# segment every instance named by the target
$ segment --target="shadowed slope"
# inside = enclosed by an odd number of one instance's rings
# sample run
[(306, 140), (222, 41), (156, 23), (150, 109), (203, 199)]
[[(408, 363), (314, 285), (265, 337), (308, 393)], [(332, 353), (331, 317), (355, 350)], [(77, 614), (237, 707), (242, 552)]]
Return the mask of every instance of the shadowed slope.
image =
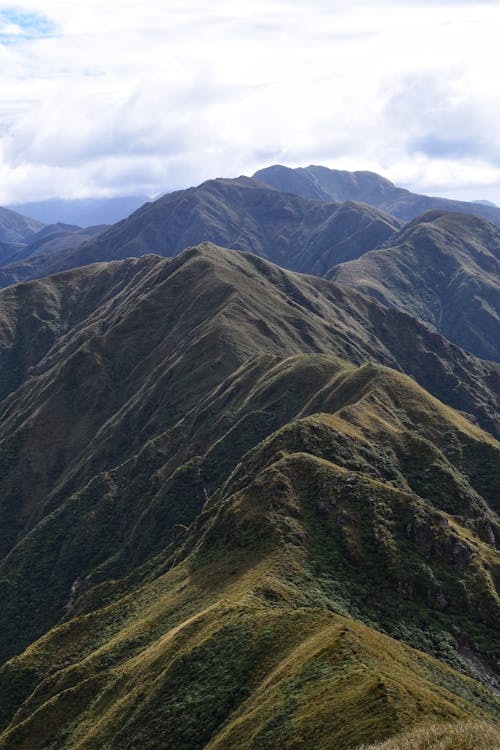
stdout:
[(0, 564), (2, 659), (9, 659), (0, 670), (0, 748), (130, 749), (134, 748), (272, 748), (284, 738), (289, 747), (345, 749), (380, 740), (432, 718), (495, 720), (493, 634), (498, 610), (498, 474), (500, 446), (492, 436), (385, 364), (405, 369), (485, 416), (496, 367), (469, 357), (409, 317), (329, 282), (286, 272), (254, 256), (204, 245), (168, 261), (155, 256), (87, 267), (5, 290), (0, 295), (0, 365), (11, 357), (0, 407), (2, 557)]
[(0, 274), (0, 282), (4, 286), (15, 281), (44, 275), (98, 261), (119, 259), (153, 253), (165, 256), (174, 256), (187, 247), (206, 241), (238, 250), (249, 251), (289, 269), (322, 275), (336, 263), (355, 258), (386, 240), (401, 225), (397, 220), (371, 207), (353, 203), (346, 205), (305, 200), (299, 197), (283, 194), (242, 176), (235, 180), (219, 179), (208, 181), (198, 187), (169, 194), (143, 207), (105, 232), (98, 238), (77, 249), (29, 260), (25, 263), (5, 267)]
[(374, 296), (386, 304), (407, 312), (427, 322), (442, 334), (462, 347), (486, 359), (500, 361), (500, 230), (490, 224), (472, 217), (433, 211), (426, 213), (407, 226), (392, 239), (389, 246), (372, 252), (355, 261), (338, 266), (331, 271), (330, 277), (338, 282)]
[(457, 212), (477, 216), (500, 226), (500, 208), (493, 205), (479, 202), (464, 202), (433, 196), (420, 195), (398, 187), (387, 179), (375, 173), (364, 171), (350, 172), (312, 165), (305, 168), (292, 169), (281, 165), (275, 165), (256, 172), (253, 179), (263, 182), (279, 190), (310, 198), (322, 200), (345, 201), (353, 200), (370, 204), (404, 221), (409, 221), (425, 211), (434, 209)]
[(0, 242), (10, 244), (26, 243), (44, 226), (42, 222), (29, 218), (14, 211), (0, 207)]
[(108, 228), (104, 225), (87, 227), (86, 229), (76, 226), (59, 223), (45, 226), (31, 238), (28, 243), (12, 251), (11, 255), (2, 258), (2, 265), (10, 265), (8, 273), (13, 274), (16, 267), (20, 268), (20, 275), (22, 278), (22, 263), (28, 259), (32, 259), (34, 255), (55, 253), (70, 248), (74, 248)]

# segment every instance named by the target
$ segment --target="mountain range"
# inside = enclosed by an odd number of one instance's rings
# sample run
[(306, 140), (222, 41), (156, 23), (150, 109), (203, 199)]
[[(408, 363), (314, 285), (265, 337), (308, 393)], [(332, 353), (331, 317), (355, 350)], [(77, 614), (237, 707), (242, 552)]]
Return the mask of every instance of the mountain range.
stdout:
[[(198, 187), (172, 193), (144, 206), (129, 217), (107, 229), (100, 227), (58, 238), (59, 245), (42, 245), (34, 252), (27, 248), (0, 268), (0, 284), (4, 286), (90, 263), (136, 257), (152, 252), (166, 257), (175, 256), (184, 249), (207, 240), (224, 247), (249, 251), (291, 270), (337, 279), (419, 318), (456, 343), (482, 358), (500, 361), (500, 230), (483, 219), (436, 209), (424, 213), (406, 225), (378, 208), (350, 200), (340, 204), (300, 197), (271, 188), (248, 178), (210, 180)], [(365, 191), (362, 197), (374, 199), (373, 192)]]
[(435, 209), (473, 215), (500, 226), (500, 208), (487, 201), (464, 202), (435, 196), (420, 195), (396, 186), (389, 180), (375, 173), (367, 171), (350, 172), (312, 165), (305, 168), (292, 169), (281, 165), (274, 165), (254, 173), (254, 179), (269, 185), (281, 191), (299, 195), (303, 197), (329, 201), (344, 201), (353, 200), (370, 204), (404, 221), (409, 221), (428, 210)]
[(0, 750), (248, 750), (284, 748), (339, 750), (427, 750), (445, 738), (458, 750), (489, 750), (498, 744), (498, 620), (500, 456), (500, 366), (497, 357), (499, 230), (485, 219), (436, 208), (407, 223), (359, 200), (294, 195), (250, 178), (212, 180), (196, 188), (165, 195), (110, 228), (37, 227), (34, 241), (27, 235), (16, 262), (0, 268), (5, 283), (31, 277), (0, 292)]
[(335, 266), (327, 275), (340, 283), (349, 285), (380, 300), (384, 303), (409, 313), (428, 323), (445, 336), (467, 350), (485, 358), (500, 361), (500, 229), (476, 217), (434, 210), (426, 212), (397, 232), (385, 246), (362, 255), (359, 259)]
[[(45, 223), (5, 208), (0, 208), (0, 267), (20, 265), (32, 256), (39, 254), (48, 255), (72, 247), (76, 247), (108, 227), (104, 224), (83, 227), (75, 224), (69, 224), (59, 221), (51, 223)], [(13, 276), (9, 283), (14, 283), (18, 280)]]
[(92, 241), (75, 248), (4, 267), (2, 271), (3, 286), (18, 280), (41, 276), (93, 262), (138, 257), (153, 252), (166, 257), (174, 256), (186, 248), (208, 240), (222, 246), (249, 251), (290, 269), (323, 275), (337, 262), (356, 258), (367, 249), (372, 249), (391, 236), (401, 225), (399, 221), (367, 205), (351, 203), (337, 204), (306, 200), (274, 190), (244, 177), (232, 180), (221, 179), (211, 180), (198, 187), (172, 193), (144, 206), (129, 217), (113, 226)]
[(82, 244), (106, 229), (107, 225), (91, 226), (84, 228), (78, 226), (59, 223), (45, 225), (25, 242), (14, 245), (4, 245), (4, 253), (0, 265), (14, 267), (27, 261), (32, 263), (34, 256), (41, 255), (45, 256), (55, 254), (59, 252)]
[(85, 227), (104, 224), (112, 224), (126, 217), (135, 210), (148, 201), (148, 196), (121, 196), (106, 198), (89, 198), (71, 199), (53, 198), (41, 201), (34, 201), (9, 205), (7, 208), (45, 224), (57, 224), (61, 223)]

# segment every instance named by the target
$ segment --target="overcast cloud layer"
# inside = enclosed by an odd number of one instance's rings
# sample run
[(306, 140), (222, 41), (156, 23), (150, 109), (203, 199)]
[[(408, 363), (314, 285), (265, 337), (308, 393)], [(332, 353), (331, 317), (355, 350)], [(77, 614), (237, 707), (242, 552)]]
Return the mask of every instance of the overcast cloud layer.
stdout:
[(294, 166), (318, 163), (339, 169), (372, 169), (413, 190), (466, 199), (485, 198), (500, 203), (500, 88), (498, 84), (500, 3), (417, 0), (374, 2), (323, 0), (291, 1), (189, 0), (27, 0), (21, 4), (0, 2), (0, 204), (51, 197), (159, 193), (197, 183), (212, 176), (236, 176), (276, 162)]

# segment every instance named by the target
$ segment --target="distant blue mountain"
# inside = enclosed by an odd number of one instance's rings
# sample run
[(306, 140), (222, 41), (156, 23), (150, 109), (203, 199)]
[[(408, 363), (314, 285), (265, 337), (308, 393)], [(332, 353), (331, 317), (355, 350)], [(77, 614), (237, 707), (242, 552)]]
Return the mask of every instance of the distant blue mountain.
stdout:
[(63, 223), (85, 227), (106, 224), (112, 224), (126, 217), (149, 200), (148, 196), (120, 196), (122, 197), (103, 198), (68, 199), (54, 198), (38, 202), (31, 202), (9, 206), (13, 210), (31, 218), (49, 224)]

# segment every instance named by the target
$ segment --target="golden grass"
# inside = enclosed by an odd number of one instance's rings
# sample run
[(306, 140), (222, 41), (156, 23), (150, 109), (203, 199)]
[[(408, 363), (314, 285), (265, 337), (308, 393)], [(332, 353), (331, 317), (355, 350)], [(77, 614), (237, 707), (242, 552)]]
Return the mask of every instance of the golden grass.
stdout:
[(384, 742), (371, 745), (364, 745), (357, 750), (495, 750), (500, 747), (500, 730), (492, 724), (482, 721), (460, 721), (455, 723), (448, 723), (438, 722), (425, 725), (399, 735)]

